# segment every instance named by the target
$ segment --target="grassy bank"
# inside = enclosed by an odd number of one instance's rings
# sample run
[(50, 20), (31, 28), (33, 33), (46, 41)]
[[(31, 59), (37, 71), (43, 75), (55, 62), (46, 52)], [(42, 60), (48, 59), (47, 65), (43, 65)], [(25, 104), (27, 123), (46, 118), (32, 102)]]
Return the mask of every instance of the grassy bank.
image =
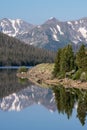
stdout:
[(33, 82), (41, 86), (45, 87), (49, 86), (47, 87), (53, 86), (62, 85), (66, 87), (71, 87), (72, 89), (72, 87), (76, 88), (87, 89), (87, 82), (82, 82), (79, 80), (74, 80), (67, 78), (60, 79), (56, 78), (53, 78), (53, 77), (52, 73), (54, 68), (54, 64), (44, 63), (42, 64), (40, 64), (32, 68), (26, 73), (26, 77)]

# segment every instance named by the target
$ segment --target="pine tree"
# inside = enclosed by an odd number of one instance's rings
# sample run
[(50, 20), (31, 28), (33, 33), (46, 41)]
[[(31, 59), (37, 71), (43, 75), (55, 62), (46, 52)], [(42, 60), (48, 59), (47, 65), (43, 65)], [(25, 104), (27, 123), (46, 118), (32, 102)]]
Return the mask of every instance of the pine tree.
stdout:
[(83, 45), (82, 45), (76, 55), (76, 63), (78, 67), (79, 70), (81, 68), (82, 70), (84, 62), (87, 63), (87, 61), (84, 60), (86, 56), (85, 50), (85, 46)]
[(87, 55), (84, 57), (83, 58), (81, 61), (82, 61), (81, 65), (82, 63), (82, 69), (83, 71), (87, 71)]
[(65, 54), (66, 52), (66, 47), (62, 49), (61, 55), (60, 58), (61, 56), (60, 65), (60, 70), (61, 72), (65, 72), (66, 70), (66, 65), (67, 67), (66, 60), (67, 59)]
[(58, 74), (59, 75), (64, 76), (65, 74), (65, 72), (67, 72), (71, 71), (74, 67), (74, 53), (71, 45), (69, 45), (67, 46), (62, 49), (60, 49), (58, 50), (55, 62), (54, 71), (53, 72), (55, 78)]
[(62, 71), (66, 72), (71, 71), (74, 67), (74, 53), (71, 45), (66, 46), (68, 47), (63, 48), (61, 55), (60, 66), (60, 71)]
[(53, 74), (55, 78), (60, 71), (60, 62), (61, 56), (60, 58), (62, 50), (63, 49), (59, 49), (57, 53), (56, 59), (55, 60), (55, 64)]

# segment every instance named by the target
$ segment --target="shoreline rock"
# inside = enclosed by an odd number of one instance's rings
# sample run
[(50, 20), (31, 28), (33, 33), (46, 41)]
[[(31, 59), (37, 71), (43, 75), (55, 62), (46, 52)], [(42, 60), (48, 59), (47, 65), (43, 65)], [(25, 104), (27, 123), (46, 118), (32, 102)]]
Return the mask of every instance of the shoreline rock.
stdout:
[[(34, 83), (40, 86), (47, 87), (48, 85), (48, 87), (52, 86), (56, 86), (61, 85), (67, 88), (74, 88), (83, 89), (87, 89), (87, 82), (82, 82), (78, 80), (74, 80), (67, 78), (61, 79), (53, 78), (52, 73), (54, 66), (54, 64), (47, 63), (43, 63), (43, 64), (36, 65), (36, 66), (30, 69), (29, 70), (25, 75), (24, 73), (25, 77), (26, 78), (27, 78), (33, 82)], [(17, 77), (21, 76), (20, 77), (24, 75), (19, 74), (21, 75), (17, 75), (19, 76)]]

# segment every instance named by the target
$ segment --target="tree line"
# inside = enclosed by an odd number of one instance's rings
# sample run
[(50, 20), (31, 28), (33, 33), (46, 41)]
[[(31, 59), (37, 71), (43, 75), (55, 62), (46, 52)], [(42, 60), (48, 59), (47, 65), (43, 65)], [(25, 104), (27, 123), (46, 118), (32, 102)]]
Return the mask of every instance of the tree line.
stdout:
[(55, 53), (50, 51), (48, 51), (44, 49), (42, 49), (36, 48), (30, 45), (24, 43), (14, 38), (8, 36), (4, 34), (0, 33), (0, 66), (6, 66), (11, 65), (9, 66), (20, 65), (18, 66), (23, 65), (37, 65), (35, 64), (50, 62), (48, 63), (54, 62), (55, 57)]
[(87, 50), (84, 45), (85, 44), (82, 44), (77, 52), (75, 54), (72, 48), (72, 45), (68, 44), (70, 45), (67, 45), (67, 46), (63, 48), (58, 50), (57, 55), (55, 60), (55, 64), (53, 73), (54, 77), (62, 78), (66, 77), (66, 73), (68, 76), (69, 77), (75, 79), (87, 80)]

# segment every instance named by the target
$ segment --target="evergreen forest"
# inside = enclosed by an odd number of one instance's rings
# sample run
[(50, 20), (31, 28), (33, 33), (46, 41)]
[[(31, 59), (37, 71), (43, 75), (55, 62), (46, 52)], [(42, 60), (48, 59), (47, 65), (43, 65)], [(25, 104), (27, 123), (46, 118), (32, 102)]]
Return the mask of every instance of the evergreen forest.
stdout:
[(55, 57), (55, 53), (51, 51), (48, 51), (44, 49), (36, 48), (30, 45), (24, 43), (14, 38), (8, 36), (4, 34), (0, 33), (0, 66), (19, 66), (28, 65), (33, 66), (40, 63), (44, 63), (48, 62), (50, 63), (54, 62)]
[(85, 46), (83, 45), (85, 44), (82, 44), (77, 52), (75, 54), (72, 48), (72, 45), (68, 44), (70, 45), (67, 45), (67, 46), (63, 48), (58, 50), (57, 55), (55, 60), (55, 64), (53, 73), (54, 77), (61, 78), (65, 78), (63, 77), (67, 78), (65, 77), (71, 78), (75, 80), (76, 79), (80, 79), (82, 81), (87, 81), (87, 50)]

